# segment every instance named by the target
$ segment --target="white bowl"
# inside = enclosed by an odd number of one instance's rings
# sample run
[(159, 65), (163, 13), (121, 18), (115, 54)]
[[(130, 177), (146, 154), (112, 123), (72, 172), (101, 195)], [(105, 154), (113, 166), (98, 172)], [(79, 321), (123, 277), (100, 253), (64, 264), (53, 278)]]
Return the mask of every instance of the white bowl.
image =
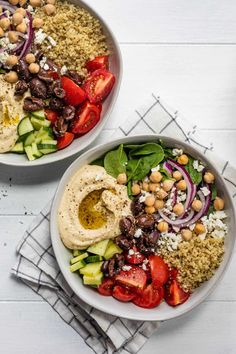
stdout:
[[(160, 321), (170, 319), (181, 315), (191, 310), (203, 301), (220, 281), (229, 263), (233, 250), (235, 239), (235, 217), (233, 205), (230, 195), (224, 182), (212, 163), (201, 153), (191, 146), (176, 139), (154, 135), (143, 135), (141, 136), (136, 136), (119, 139), (109, 143), (98, 146), (88, 151), (79, 157), (67, 170), (62, 178), (58, 188), (53, 202), (51, 214), (51, 236), (53, 248), (60, 268), (66, 280), (75, 293), (84, 301), (95, 308), (113, 315), (136, 320)], [(216, 183), (225, 201), (226, 211), (227, 215), (228, 233), (225, 240), (225, 253), (223, 261), (213, 277), (196, 289), (187, 302), (175, 308), (169, 306), (164, 302), (156, 308), (150, 310), (137, 307), (131, 303), (122, 303), (110, 297), (101, 296), (99, 293), (88, 287), (84, 286), (78, 274), (71, 273), (69, 269), (69, 263), (71, 256), (70, 251), (63, 245), (58, 231), (57, 220), (57, 211), (66, 185), (75, 172), (84, 165), (89, 163), (115, 147), (122, 143), (142, 143), (158, 139), (161, 138), (167, 146), (181, 148), (195, 158), (203, 161), (216, 176)]]
[(104, 102), (100, 121), (92, 130), (83, 136), (75, 140), (71, 145), (64, 149), (42, 157), (33, 161), (29, 161), (25, 155), (9, 153), (0, 154), (0, 163), (7, 165), (29, 167), (44, 165), (70, 157), (79, 153), (91, 144), (97, 137), (108, 120), (117, 98), (122, 77), (122, 58), (119, 46), (111, 30), (102, 18), (95, 11), (82, 1), (78, 0), (71, 0), (70, 2), (80, 6), (86, 9), (95, 17), (100, 21), (105, 35), (107, 39), (107, 44), (111, 53), (109, 62), (110, 64), (110, 71), (116, 76), (116, 81), (113, 89), (111, 93)]

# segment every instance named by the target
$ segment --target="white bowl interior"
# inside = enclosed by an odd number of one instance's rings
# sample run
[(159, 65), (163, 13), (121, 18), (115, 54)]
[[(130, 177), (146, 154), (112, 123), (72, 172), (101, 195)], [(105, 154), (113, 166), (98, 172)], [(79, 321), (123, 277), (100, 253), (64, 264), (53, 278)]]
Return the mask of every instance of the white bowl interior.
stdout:
[(182, 148), (188, 153), (194, 157), (202, 160), (216, 176), (216, 184), (226, 202), (226, 212), (228, 216), (227, 222), (229, 230), (225, 242), (225, 253), (223, 261), (213, 277), (208, 281), (201, 285), (191, 296), (187, 302), (175, 308), (169, 306), (164, 302), (158, 307), (151, 310), (143, 309), (136, 306), (131, 303), (122, 303), (110, 297), (104, 297), (92, 289), (83, 285), (80, 277), (76, 274), (69, 271), (69, 263), (71, 256), (71, 252), (62, 244), (59, 234), (57, 224), (57, 212), (62, 195), (66, 184), (72, 175), (80, 168), (84, 165), (103, 155), (103, 154), (121, 143), (141, 143), (158, 139), (158, 135), (150, 135), (146, 136), (137, 136), (120, 139), (94, 148), (88, 151), (78, 158), (66, 171), (60, 183), (56, 193), (51, 212), (51, 235), (54, 251), (60, 268), (66, 280), (75, 293), (84, 301), (96, 308), (107, 313), (126, 318), (138, 320), (148, 320), (152, 321), (165, 320), (179, 316), (194, 308), (206, 298), (219, 281), (223, 274), (228, 264), (232, 254), (235, 240), (234, 229), (235, 231), (235, 219), (234, 210), (231, 198), (223, 180), (211, 162), (203, 155), (194, 148), (175, 139), (164, 137), (161, 138), (167, 146)]
[(98, 18), (102, 26), (104, 34), (106, 35), (108, 47), (111, 54), (110, 57), (110, 71), (116, 76), (116, 82), (111, 93), (104, 102), (100, 121), (90, 132), (79, 138), (74, 140), (73, 144), (62, 150), (58, 151), (53, 154), (46, 155), (33, 161), (28, 161), (25, 155), (9, 153), (0, 154), (0, 163), (15, 166), (35, 166), (42, 165), (61, 160), (79, 153), (92, 143), (96, 139), (109, 118), (110, 115), (118, 95), (122, 76), (122, 60), (119, 46), (112, 32), (101, 17), (92, 9), (82, 1), (78, 0), (69, 1), (88, 10), (94, 17)]

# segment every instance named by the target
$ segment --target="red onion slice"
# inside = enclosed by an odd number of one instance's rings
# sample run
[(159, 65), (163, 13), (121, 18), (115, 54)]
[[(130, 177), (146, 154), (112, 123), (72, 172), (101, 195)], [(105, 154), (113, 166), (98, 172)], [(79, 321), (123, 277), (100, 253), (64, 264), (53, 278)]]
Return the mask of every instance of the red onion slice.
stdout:
[(0, 6), (2, 6), (2, 8), (8, 10), (10, 13), (14, 13), (17, 8), (16, 6), (11, 5), (5, 1), (0, 0)]
[[(202, 192), (203, 191), (198, 191), (198, 193), (197, 193), (203, 205), (201, 210), (197, 213), (189, 223), (189, 225), (193, 224), (199, 220), (202, 217), (207, 214), (208, 211), (210, 206), (211, 200), (211, 193), (205, 198)], [(209, 189), (210, 192), (210, 190), (209, 186), (205, 186)]]
[(32, 22), (32, 18), (31, 14), (27, 11), (26, 10), (26, 14), (29, 20), (28, 27), (27, 31), (26, 40), (24, 44), (24, 46), (21, 53), (19, 57), (19, 60), (27, 54), (29, 50), (32, 43), (34, 31), (33, 30)]
[(162, 219), (166, 221), (169, 224), (173, 226), (183, 227), (184, 226), (188, 223), (190, 222), (194, 215), (194, 211), (192, 209), (186, 217), (182, 219), (172, 220), (168, 217), (167, 217), (163, 211), (164, 210), (159, 210), (159, 213)]
[(173, 171), (173, 170), (170, 164), (166, 161), (163, 163), (163, 167), (171, 176)]

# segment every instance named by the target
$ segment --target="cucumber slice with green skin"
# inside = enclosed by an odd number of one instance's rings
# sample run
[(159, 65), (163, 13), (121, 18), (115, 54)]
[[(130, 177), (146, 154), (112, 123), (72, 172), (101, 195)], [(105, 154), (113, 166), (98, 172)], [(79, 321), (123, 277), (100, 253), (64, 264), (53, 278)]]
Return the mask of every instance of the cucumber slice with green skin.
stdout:
[(73, 250), (73, 256), (75, 257), (83, 253), (82, 251), (78, 250)]
[(80, 268), (80, 274), (81, 274), (92, 277), (97, 275), (97, 274), (101, 272), (101, 267), (103, 263), (104, 262), (98, 262), (94, 263), (89, 263), (85, 265), (81, 270)]
[(99, 272), (101, 273), (99, 273), (95, 276), (90, 276), (84, 275), (83, 277), (83, 281), (84, 285), (97, 286), (101, 284), (102, 282), (103, 277), (103, 273)]
[(38, 146), (39, 151), (44, 155), (53, 153), (57, 151), (57, 150), (56, 148), (52, 148), (51, 146), (46, 147), (48, 146), (40, 147), (40, 143)]
[(11, 150), (11, 152), (12, 152), (20, 154), (24, 154), (25, 153), (24, 148), (23, 142), (18, 142), (18, 144), (17, 142)]
[(31, 146), (26, 146), (25, 148), (25, 152), (29, 160), (32, 161), (36, 159), (34, 155), (33, 154)]
[(24, 146), (28, 146), (32, 145), (33, 142), (35, 142), (35, 136), (34, 132), (31, 132), (26, 138), (24, 141)]
[(108, 249), (107, 247), (106, 251), (104, 255), (104, 258), (107, 260), (111, 258), (116, 254), (119, 253), (119, 254), (123, 252), (123, 250), (113, 242), (108, 246)]
[(18, 132), (19, 136), (22, 136), (33, 131), (34, 129), (34, 128), (31, 122), (29, 117), (26, 117), (22, 119), (18, 125)]
[(35, 130), (40, 130), (41, 127), (50, 127), (51, 123), (51, 122), (45, 119), (43, 120), (41, 120), (32, 116), (31, 118), (31, 122)]
[(42, 140), (41, 143), (43, 145), (52, 145), (57, 146), (57, 140)]
[(71, 264), (73, 264), (82, 260), (87, 257), (88, 257), (88, 253), (86, 252), (82, 254), (77, 256), (77, 257), (72, 258), (70, 261)]
[(75, 272), (79, 270), (85, 266), (87, 264), (82, 260), (78, 262), (73, 264), (73, 265), (70, 266), (70, 270), (71, 272)]
[(37, 158), (39, 158), (44, 155), (38, 150), (37, 145), (35, 142), (34, 143), (33, 142), (31, 146), (33, 155), (34, 156)]
[(90, 256), (85, 259), (85, 262), (88, 263), (93, 263), (101, 261), (103, 261), (103, 257), (98, 255), (93, 255), (95, 256)]
[(37, 111), (31, 112), (31, 116), (32, 116), (38, 119), (43, 120), (45, 119), (45, 115), (44, 110), (39, 110)]
[(109, 239), (108, 239), (101, 241), (95, 244), (90, 246), (87, 250), (88, 252), (102, 256), (105, 254), (109, 241)]

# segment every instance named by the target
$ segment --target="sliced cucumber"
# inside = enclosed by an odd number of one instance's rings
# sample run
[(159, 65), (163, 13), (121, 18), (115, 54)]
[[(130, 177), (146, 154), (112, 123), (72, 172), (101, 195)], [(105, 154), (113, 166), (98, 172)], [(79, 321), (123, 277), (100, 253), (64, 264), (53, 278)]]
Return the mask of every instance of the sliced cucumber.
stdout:
[(47, 154), (52, 153), (56, 151), (57, 151), (57, 141), (53, 140), (42, 140), (38, 145), (38, 147), (39, 151), (43, 153), (44, 155)]
[(43, 154), (39, 151), (36, 143), (34, 141), (31, 146), (33, 155), (34, 156), (37, 158), (41, 157)]
[(24, 146), (27, 146), (32, 145), (32, 144), (35, 140), (35, 136), (34, 132), (30, 132), (32, 133), (29, 133), (27, 137), (25, 138), (24, 142)]
[(75, 257), (83, 253), (79, 250), (73, 250), (73, 256)]
[(70, 270), (71, 272), (75, 272), (75, 271), (79, 270), (85, 266), (87, 264), (82, 260), (78, 262), (73, 264), (73, 265), (70, 266)]
[(80, 268), (80, 274), (81, 274), (93, 277), (94, 276), (96, 276), (99, 272), (100, 274), (102, 264), (104, 263), (102, 262), (97, 262), (95, 263), (89, 263), (85, 265), (81, 270)]
[(85, 262), (88, 263), (93, 263), (101, 261), (103, 261), (103, 257), (98, 255), (92, 255), (94, 256), (90, 256), (85, 259)]
[(70, 262), (72, 264), (73, 264), (82, 260), (87, 257), (88, 257), (88, 253), (86, 252), (82, 253), (84, 254), (78, 255), (78, 256), (71, 259)]
[(101, 241), (95, 244), (90, 246), (87, 250), (88, 252), (102, 256), (105, 254), (109, 241), (109, 239), (108, 239)]
[(36, 157), (34, 156), (32, 150), (31, 146), (26, 146), (25, 149), (26, 154), (29, 160), (31, 161), (35, 160)]
[(55, 140), (42, 140), (41, 143), (43, 145), (48, 145), (57, 146), (57, 141)]
[(45, 119), (43, 120), (33, 117), (31, 118), (31, 122), (35, 130), (40, 130), (41, 127), (49, 127), (51, 124), (51, 122)]
[(83, 283), (86, 285), (96, 285), (96, 286), (101, 284), (102, 283), (103, 273), (99, 272), (101, 273), (99, 273), (95, 276), (90, 276), (84, 275), (83, 278)]
[(25, 152), (24, 149), (23, 142), (19, 142), (14, 145), (15, 146), (11, 149), (11, 153), (12, 152), (20, 154), (23, 154)]
[(104, 258), (107, 260), (111, 258), (116, 254), (118, 253), (122, 253), (123, 252), (122, 249), (113, 242), (108, 246), (108, 249), (107, 247), (106, 251), (104, 255)]
[(31, 112), (31, 116), (32, 116), (38, 119), (43, 120), (45, 119), (45, 115), (44, 110), (39, 110), (37, 111)]
[(18, 132), (19, 136), (22, 136), (28, 133), (33, 131), (34, 129), (34, 128), (31, 122), (29, 117), (26, 117), (22, 119), (18, 125)]

